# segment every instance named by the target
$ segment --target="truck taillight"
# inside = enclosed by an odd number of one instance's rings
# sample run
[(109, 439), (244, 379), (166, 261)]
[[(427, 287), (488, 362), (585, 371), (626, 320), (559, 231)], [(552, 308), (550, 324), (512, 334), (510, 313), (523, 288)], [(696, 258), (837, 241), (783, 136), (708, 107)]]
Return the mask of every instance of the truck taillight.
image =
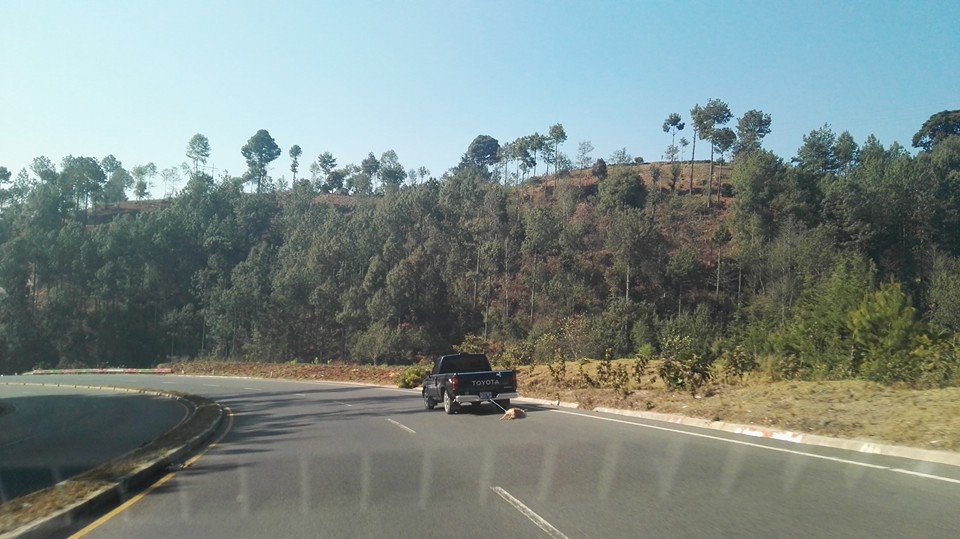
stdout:
[(517, 375), (515, 371), (511, 374), (509, 382), (512, 387), (516, 387), (517, 385)]
[(449, 379), (451, 389), (456, 392), (459, 388), (459, 382), (458, 377), (454, 376)]

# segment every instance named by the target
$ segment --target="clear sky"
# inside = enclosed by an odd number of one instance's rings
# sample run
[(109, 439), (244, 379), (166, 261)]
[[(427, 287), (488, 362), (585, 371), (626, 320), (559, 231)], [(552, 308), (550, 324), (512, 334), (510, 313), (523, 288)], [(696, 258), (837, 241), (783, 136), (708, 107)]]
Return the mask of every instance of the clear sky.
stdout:
[(736, 118), (753, 108), (772, 115), (772, 131), (764, 145), (786, 159), (795, 155), (804, 135), (828, 122), (837, 134), (848, 129), (860, 144), (871, 133), (887, 145), (897, 140), (906, 147), (923, 122), (936, 111), (960, 108), (960, 1), (815, 1), (699, 2), (520, 0), (288, 1), (0, 1), (0, 163), (15, 174), (41, 154), (58, 163), (66, 155), (101, 157), (113, 153), (127, 168), (152, 161), (161, 169), (184, 162), (187, 142), (195, 132), (208, 136), (212, 149), (210, 163), (237, 176), (247, 169), (239, 149), (259, 128), (267, 129), (284, 151), (270, 175), (290, 177), (287, 150), (295, 143), (303, 148), (301, 175), (320, 152), (331, 151), (341, 166), (393, 148), (406, 169), (425, 166), (437, 177), (457, 162), (475, 135), (488, 134), (504, 143), (562, 122), (569, 139), (561, 149), (573, 158), (579, 141), (592, 141), (595, 157), (607, 157), (621, 147), (649, 161), (659, 159), (671, 138), (660, 128), (668, 113), (679, 112), (686, 122), (691, 106), (717, 97), (727, 102)]

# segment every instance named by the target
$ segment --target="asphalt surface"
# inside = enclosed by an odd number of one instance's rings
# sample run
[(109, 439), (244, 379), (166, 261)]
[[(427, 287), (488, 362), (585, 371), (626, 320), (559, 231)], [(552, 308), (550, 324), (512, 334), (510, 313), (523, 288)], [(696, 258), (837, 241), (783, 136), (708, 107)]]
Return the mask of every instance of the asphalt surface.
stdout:
[[(52, 485), (130, 451), (170, 430), (186, 417), (188, 411), (184, 405), (172, 399), (110, 391), (48, 386), (43, 387), (0, 384), (0, 398), (5, 413), (0, 413), (0, 503)], [(23, 378), (22, 381), (41, 382), (45, 380)]]
[[(82, 532), (89, 537), (454, 537), (486, 539), (508, 537), (960, 537), (960, 467), (754, 438), (734, 434), (587, 412), (530, 407), (528, 419), (501, 422), (494, 407), (447, 417), (442, 410), (424, 411), (418, 392), (334, 384), (198, 377), (142, 377), (118, 375), (110, 378), (117, 385), (174, 389), (214, 398), (229, 406), (234, 415), (217, 445), (192, 466), (173, 475), (132, 504)], [(69, 379), (81, 384), (89, 378), (73, 376)]]

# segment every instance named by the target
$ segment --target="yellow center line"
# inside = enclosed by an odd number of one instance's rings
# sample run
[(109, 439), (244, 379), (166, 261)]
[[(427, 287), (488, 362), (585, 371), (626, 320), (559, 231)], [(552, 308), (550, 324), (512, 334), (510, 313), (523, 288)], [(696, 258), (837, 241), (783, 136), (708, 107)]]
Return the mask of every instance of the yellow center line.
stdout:
[[(169, 481), (176, 476), (176, 472), (171, 472), (166, 475), (142, 492), (133, 497), (87, 526), (76, 533), (70, 536), (70, 539), (78, 539), (84, 537), (107, 522), (138, 502), (143, 498)], [(229, 407), (223, 406), (227, 413), (227, 425), (223, 432), (215, 441), (210, 444), (200, 453), (191, 458), (185, 462), (184, 467), (190, 467), (196, 462), (219, 444), (232, 429), (234, 418), (234, 413)]]

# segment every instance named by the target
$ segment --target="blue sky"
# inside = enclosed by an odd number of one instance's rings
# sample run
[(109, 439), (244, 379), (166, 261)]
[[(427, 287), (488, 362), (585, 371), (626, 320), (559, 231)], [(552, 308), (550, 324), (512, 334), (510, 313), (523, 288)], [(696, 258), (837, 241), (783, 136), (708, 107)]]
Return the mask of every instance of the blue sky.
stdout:
[(770, 113), (774, 123), (764, 146), (789, 160), (806, 134), (828, 122), (837, 133), (848, 129), (859, 143), (873, 133), (886, 145), (898, 140), (904, 146), (931, 113), (960, 107), (960, 1), (907, 2), (701, 2), (485, 0), (304, 2), (104, 1), (0, 1), (0, 163), (15, 174), (41, 154), (58, 163), (66, 155), (102, 157), (113, 153), (127, 168), (152, 161), (161, 169), (184, 162), (186, 143), (195, 132), (208, 136), (212, 147), (211, 164), (238, 176), (246, 167), (239, 149), (259, 128), (267, 129), (285, 152), (270, 173), (289, 178), (287, 151), (294, 143), (304, 148), (301, 170), (322, 151), (331, 151), (341, 166), (393, 148), (406, 168), (426, 166), (436, 177), (455, 164), (475, 135), (488, 134), (504, 143), (562, 122), (569, 139), (561, 149), (573, 157), (579, 141), (592, 141), (595, 157), (607, 157), (621, 147), (648, 160), (659, 159), (670, 138), (660, 127), (669, 112), (678, 112), (687, 120), (692, 106), (717, 97), (727, 102), (736, 118), (751, 108)]

